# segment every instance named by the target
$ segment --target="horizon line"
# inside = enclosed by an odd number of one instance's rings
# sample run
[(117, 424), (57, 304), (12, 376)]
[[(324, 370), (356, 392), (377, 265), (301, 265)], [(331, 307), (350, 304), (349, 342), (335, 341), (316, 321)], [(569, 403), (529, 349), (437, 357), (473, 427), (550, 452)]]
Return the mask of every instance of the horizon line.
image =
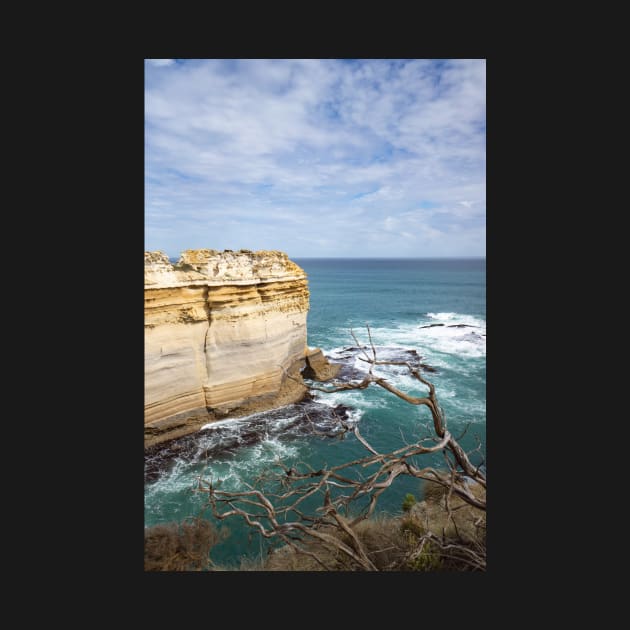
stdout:
[[(294, 258), (314, 260), (324, 260), (328, 259), (333, 260), (470, 260), (472, 259), (477, 260), (486, 259), (486, 255), (472, 256), (403, 256), (342, 256), (294, 256), (287, 254), (290, 259)], [(170, 259), (179, 257), (174, 256), (169, 256)]]
[(441, 260), (464, 259), (484, 259), (487, 257), (485, 256), (403, 256), (351, 256), (290, 256), (290, 258), (313, 259), (330, 259), (369, 260), (379, 259), (386, 260)]

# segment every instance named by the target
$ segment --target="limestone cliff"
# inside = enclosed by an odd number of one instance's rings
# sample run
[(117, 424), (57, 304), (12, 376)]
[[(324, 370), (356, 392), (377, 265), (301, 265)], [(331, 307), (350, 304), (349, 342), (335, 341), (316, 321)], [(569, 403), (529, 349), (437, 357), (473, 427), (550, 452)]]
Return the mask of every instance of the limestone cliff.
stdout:
[(306, 391), (300, 384), (302, 369), (308, 368), (308, 377), (325, 380), (337, 372), (317, 350), (308, 350), (306, 321), (309, 304), (309, 294), (306, 273), (281, 251), (219, 251), (205, 250), (185, 250), (174, 266), (162, 252), (145, 252), (145, 446), (196, 431), (201, 425), (216, 419), (262, 411), (300, 400)]

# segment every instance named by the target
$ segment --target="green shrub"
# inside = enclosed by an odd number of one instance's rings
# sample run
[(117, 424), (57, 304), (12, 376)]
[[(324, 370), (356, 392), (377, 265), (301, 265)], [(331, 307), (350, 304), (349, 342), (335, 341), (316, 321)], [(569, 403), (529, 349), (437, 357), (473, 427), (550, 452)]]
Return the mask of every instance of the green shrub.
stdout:
[(416, 502), (415, 498), (412, 494), (408, 493), (407, 493), (404, 498), (403, 502), (402, 503), (402, 507), (403, 511), (408, 512), (411, 508)]
[(442, 566), (442, 561), (440, 551), (438, 547), (430, 542), (426, 542), (420, 554), (408, 563), (408, 568), (414, 571), (426, 571), (439, 570)]
[(412, 544), (417, 539), (418, 539), (426, 533), (426, 530), (418, 521), (411, 517), (405, 517), (401, 522), (400, 529), (403, 534), (406, 535)]

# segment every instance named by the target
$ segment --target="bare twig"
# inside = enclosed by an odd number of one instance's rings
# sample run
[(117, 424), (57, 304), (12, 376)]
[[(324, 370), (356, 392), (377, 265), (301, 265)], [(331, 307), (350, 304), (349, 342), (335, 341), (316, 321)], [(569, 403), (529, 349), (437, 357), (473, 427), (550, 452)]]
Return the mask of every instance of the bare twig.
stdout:
[[(308, 389), (328, 393), (365, 389), (375, 384), (410, 404), (428, 407), (433, 423), (433, 445), (425, 445), (430, 438), (424, 437), (388, 453), (380, 453), (360, 432), (357, 424), (351, 425), (337, 417), (340, 434), (352, 433), (370, 455), (348, 462), (315, 470), (307, 465), (294, 465), (290, 468), (278, 462), (279, 472), (268, 471), (243, 492), (230, 492), (219, 489), (219, 484), (199, 478), (198, 491), (207, 493), (209, 504), (215, 517), (221, 520), (236, 516), (266, 539), (279, 539), (296, 552), (310, 557), (327, 570), (331, 568), (329, 562), (319, 556), (307, 540), (343, 557), (359, 568), (373, 571), (377, 568), (354, 528), (373, 514), (379, 498), (399, 476), (404, 475), (433, 482), (446, 488), (444, 499), (448, 522), (452, 522), (459, 542), (450, 541), (444, 529), (442, 539), (431, 533), (424, 534), (416, 550), (406, 559), (413, 561), (419, 557), (429, 542), (437, 546), (445, 557), (455, 557), (475, 569), (485, 570), (485, 550), (463, 545), (451, 504), (452, 497), (456, 496), (465, 503), (484, 512), (486, 480), (481, 464), (473, 466), (458, 440), (464, 436), (468, 426), (457, 440), (447, 429), (444, 413), (438, 402), (434, 385), (425, 379), (418, 368), (406, 361), (379, 361), (369, 325), (367, 327), (371, 357), (351, 329), (351, 334), (364, 357), (358, 358), (371, 365), (361, 381), (345, 382), (334, 381), (326, 386), (305, 383), (284, 371), (285, 376)], [(428, 388), (428, 394), (420, 397), (408, 395), (374, 372), (375, 366), (405, 366), (410, 376)], [(448, 471), (441, 472), (431, 467), (417, 468), (409, 458), (442, 451)], [(352, 519), (347, 517), (350, 507), (361, 497), (368, 502)], [(321, 505), (313, 511), (303, 511), (305, 502), (321, 494)], [(315, 435), (328, 435), (317, 430), (308, 416)], [(475, 528), (486, 522), (479, 517), (475, 523)], [(476, 493), (471, 489), (476, 485), (485, 491)]]

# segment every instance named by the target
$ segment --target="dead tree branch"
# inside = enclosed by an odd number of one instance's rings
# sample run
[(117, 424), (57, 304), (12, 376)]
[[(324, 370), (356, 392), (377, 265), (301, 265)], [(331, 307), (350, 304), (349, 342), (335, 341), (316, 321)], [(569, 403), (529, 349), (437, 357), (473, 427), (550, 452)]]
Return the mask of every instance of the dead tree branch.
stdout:
[[(267, 539), (277, 539), (297, 552), (312, 558), (324, 569), (330, 569), (330, 559), (326, 560), (312, 550), (311, 543), (316, 542), (336, 558), (343, 557), (353, 566), (366, 570), (377, 570), (356, 531), (356, 526), (373, 514), (379, 498), (399, 476), (405, 475), (432, 482), (446, 489), (445, 506), (449, 517), (459, 537), (451, 505), (452, 496), (456, 496), (467, 504), (485, 512), (486, 477), (480, 466), (474, 466), (458, 441), (447, 429), (445, 417), (437, 398), (434, 385), (423, 377), (419, 368), (406, 361), (379, 361), (368, 324), (367, 328), (371, 358), (352, 330), (352, 335), (363, 356), (358, 358), (370, 365), (362, 380), (349, 382), (334, 381), (328, 386), (307, 384), (285, 372), (285, 376), (308, 389), (325, 393), (365, 389), (374, 384), (412, 405), (427, 407), (432, 417), (434, 436), (420, 439), (388, 453), (380, 453), (360, 432), (357, 425), (352, 426), (340, 419), (339, 424), (344, 433), (352, 433), (370, 455), (338, 465), (317, 470), (293, 467), (288, 468), (279, 461), (276, 466), (279, 470), (266, 472), (249, 491), (237, 492), (221, 491), (217, 484), (199, 478), (197, 491), (206, 493), (214, 516), (220, 520), (237, 516)], [(485, 554), (428, 533), (422, 539), (418, 549), (407, 559), (415, 562), (427, 544), (437, 545), (441, 552), (453, 553), (478, 570), (485, 570)], [(374, 373), (376, 366), (405, 366), (410, 376), (428, 388), (428, 394), (420, 397), (409, 395), (393, 385), (385, 378)], [(439, 471), (432, 467), (418, 468), (409, 458), (442, 451), (446, 459), (448, 471)], [(356, 506), (359, 500), (367, 501), (352, 519), (347, 517), (351, 506)], [(304, 511), (302, 506), (317, 499), (320, 507)], [(363, 476), (360, 469), (373, 469)], [(475, 487), (483, 488), (484, 492), (475, 492)], [(433, 445), (425, 445), (429, 439)]]

